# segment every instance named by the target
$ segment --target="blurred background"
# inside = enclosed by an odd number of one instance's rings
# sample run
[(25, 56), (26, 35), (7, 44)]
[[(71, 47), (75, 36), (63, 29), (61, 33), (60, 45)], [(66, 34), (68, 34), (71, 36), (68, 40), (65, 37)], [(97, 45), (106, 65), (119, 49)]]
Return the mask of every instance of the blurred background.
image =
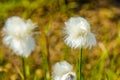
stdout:
[(84, 80), (120, 80), (120, 0), (0, 0), (0, 39), (1, 37), (0, 44), (0, 80), (21, 80), (22, 63), (18, 55), (17, 57), (12, 50), (5, 46), (2, 42), (2, 29), (4, 25), (6, 19), (13, 16), (19, 16), (25, 19), (30, 19), (37, 24), (38, 27), (35, 30), (35, 32), (41, 32), (40, 34), (34, 35), (34, 36), (36, 40), (36, 48), (26, 60), (26, 72), (28, 79), (29, 80), (44, 80), (45, 75), (44, 77), (46, 62), (45, 63), (47, 51), (48, 53), (49, 51), (50, 65), (53, 66), (56, 62), (60, 61), (65, 60), (67, 61), (74, 66), (74, 68), (75, 72), (77, 67), (76, 64), (76, 58), (77, 60), (79, 54), (79, 50), (75, 49), (74, 50), (65, 45), (64, 40), (63, 30), (64, 26), (64, 22), (68, 20), (71, 17), (76, 16), (80, 16), (86, 18), (90, 23), (91, 27), (91, 31), (95, 34), (97, 41), (97, 46), (91, 49), (92, 50), (84, 49), (83, 50), (83, 67), (82, 71)]

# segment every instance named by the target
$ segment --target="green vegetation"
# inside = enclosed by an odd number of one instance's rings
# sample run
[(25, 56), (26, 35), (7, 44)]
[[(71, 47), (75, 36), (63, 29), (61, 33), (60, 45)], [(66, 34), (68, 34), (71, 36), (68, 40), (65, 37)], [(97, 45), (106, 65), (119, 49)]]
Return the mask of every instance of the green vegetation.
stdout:
[[(74, 68), (76, 71), (77, 67), (77, 63), (76, 59), (77, 59), (79, 54), (79, 50), (73, 50), (64, 44), (64, 40), (62, 32), (62, 30), (64, 26), (64, 22), (73, 16), (81, 16), (85, 18), (90, 22), (91, 26), (91, 30), (95, 33), (97, 40), (97, 46), (90, 50), (83, 49), (83, 54), (82, 55), (83, 59), (82, 70), (82, 75), (83, 80), (120, 80), (120, 48), (120, 6), (116, 4), (118, 3), (117, 0), (103, 0), (105, 1), (99, 0), (47, 0), (0, 0), (0, 32), (1, 30), (0, 39), (1, 37), (0, 44), (0, 80), (21, 80), (23, 79), (22, 68), (22, 63), (19, 57), (14, 54), (13, 51), (4, 46), (2, 42), (2, 35), (3, 35), (2, 31), (1, 31), (4, 25), (5, 20), (9, 17), (14, 16), (19, 16), (25, 19), (29, 19), (29, 18), (39, 26), (35, 29), (36, 32), (40, 32), (40, 34), (35, 35), (36, 43), (36, 47), (33, 53), (26, 59), (26, 63), (25, 68), (26, 72), (27, 80), (49, 80), (50, 76), (49, 71), (51, 72), (51, 68), (54, 63), (58, 61), (65, 60), (74, 65)], [(47, 57), (50, 57), (49, 58), (49, 63), (47, 63)], [(49, 52), (49, 56), (48, 56), (48, 52)], [(51, 66), (50, 68), (48, 67)]]

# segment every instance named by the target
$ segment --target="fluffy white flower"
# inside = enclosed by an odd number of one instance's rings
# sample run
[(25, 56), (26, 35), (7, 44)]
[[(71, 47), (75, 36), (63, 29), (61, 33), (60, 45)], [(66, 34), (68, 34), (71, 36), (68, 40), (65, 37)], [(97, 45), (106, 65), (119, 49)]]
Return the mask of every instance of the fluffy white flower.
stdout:
[(32, 30), (36, 27), (34, 23), (30, 22), (32, 21), (30, 20), (25, 21), (19, 17), (15, 16), (14, 17), (8, 18), (5, 23), (3, 30), (4, 34), (3, 41), (4, 44), (8, 46), (12, 49), (13, 49), (13, 50), (16, 54), (21, 56), (28, 57), (32, 51), (33, 51), (35, 46), (35, 42), (34, 38), (32, 38), (33, 33)]
[(74, 71), (73, 73), (73, 66), (67, 62), (65, 61), (61, 62), (59, 62), (54, 65), (53, 70), (53, 80), (76, 80), (76, 75)]
[(96, 39), (93, 33), (91, 32), (89, 23), (88, 22), (88, 21), (81, 17), (74, 17), (70, 18), (66, 23), (65, 21), (64, 35), (65, 33), (65, 43), (71, 47), (74, 48), (88, 47), (91, 48), (91, 47), (96, 45)]

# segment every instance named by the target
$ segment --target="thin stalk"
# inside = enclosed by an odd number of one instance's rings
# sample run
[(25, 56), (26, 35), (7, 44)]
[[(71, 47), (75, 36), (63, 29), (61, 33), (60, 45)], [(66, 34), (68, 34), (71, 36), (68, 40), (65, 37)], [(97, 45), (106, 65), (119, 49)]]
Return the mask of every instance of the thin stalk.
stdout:
[(44, 64), (44, 80), (47, 80), (47, 61), (48, 60), (44, 59), (45, 63)]
[(79, 60), (80, 64), (79, 62), (80, 66), (79, 68), (80, 70), (79, 69), (80, 73), (80, 80), (82, 80), (82, 47), (80, 50), (80, 59)]
[(81, 79), (80, 78), (79, 73), (80, 75), (80, 68), (79, 59), (80, 61), (79, 57), (77, 57), (76, 62), (77, 70), (77, 74), (76, 72), (77, 76), (77, 80)]
[(46, 35), (46, 44), (47, 56), (47, 68), (49, 73), (49, 77), (51, 80), (51, 67), (50, 58), (49, 45), (49, 37), (50, 36)]
[(22, 57), (22, 66), (23, 72), (24, 80), (26, 80), (26, 76), (25, 67), (25, 59), (26, 58)]
[(43, 61), (43, 65), (44, 75), (44, 79), (42, 80), (47, 80), (47, 75), (46, 77), (47, 71), (47, 65), (46, 54), (41, 55), (43, 56), (42, 61)]

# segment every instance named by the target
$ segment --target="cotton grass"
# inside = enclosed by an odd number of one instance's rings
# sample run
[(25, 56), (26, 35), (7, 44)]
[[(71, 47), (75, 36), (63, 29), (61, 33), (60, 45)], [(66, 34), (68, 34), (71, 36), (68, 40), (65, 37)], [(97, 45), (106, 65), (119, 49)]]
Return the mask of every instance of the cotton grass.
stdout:
[(91, 50), (91, 47), (96, 45), (96, 40), (94, 35), (91, 31), (90, 29), (90, 25), (87, 20), (81, 17), (72, 17), (66, 22), (65, 23), (64, 33), (65, 35), (65, 43), (72, 48), (82, 48), (80, 47), (90, 48)]
[(73, 66), (67, 62), (65, 61), (61, 61), (63, 62), (58, 62), (54, 65), (53, 70), (53, 80), (76, 80), (76, 75), (74, 71), (73, 70)]
[(26, 67), (25, 62), (25, 58), (27, 58), (31, 53), (34, 49), (35, 47), (35, 41), (33, 37), (32, 37), (34, 33), (33, 32), (33, 31), (36, 26), (30, 19), (28, 20), (24, 20), (21, 18), (17, 16), (12, 16), (14, 17), (11, 17), (7, 19), (3, 28), (4, 35), (3, 39), (3, 43), (14, 51), (16, 55), (17, 55), (21, 56), (22, 64), (23, 72), (23, 76), (22, 78), (21, 76), (22, 80), (26, 80), (27, 79), (26, 74), (25, 65)]
[(78, 73), (79, 71), (78, 79), (81, 80), (82, 80), (82, 48), (87, 48), (91, 49), (92, 47), (96, 45), (96, 40), (95, 36), (91, 31), (89, 22), (85, 19), (81, 17), (72, 17), (67, 21), (65, 22), (65, 26), (64, 30), (65, 40), (64, 40), (67, 45), (72, 48), (77, 49), (75, 48), (80, 48), (80, 55), (79, 55), (80, 57), (75, 61), (79, 61), (77, 62), (78, 68)]
[(14, 16), (12, 17), (11, 17), (7, 19), (3, 28), (4, 35), (3, 39), (3, 43), (10, 48), (18, 55), (25, 57), (28, 57), (33, 50), (34, 50), (35, 46), (35, 41), (33, 37), (31, 36), (35, 33), (32, 32), (33, 30), (36, 26), (31, 20), (24, 20), (19, 17), (15, 16)]

